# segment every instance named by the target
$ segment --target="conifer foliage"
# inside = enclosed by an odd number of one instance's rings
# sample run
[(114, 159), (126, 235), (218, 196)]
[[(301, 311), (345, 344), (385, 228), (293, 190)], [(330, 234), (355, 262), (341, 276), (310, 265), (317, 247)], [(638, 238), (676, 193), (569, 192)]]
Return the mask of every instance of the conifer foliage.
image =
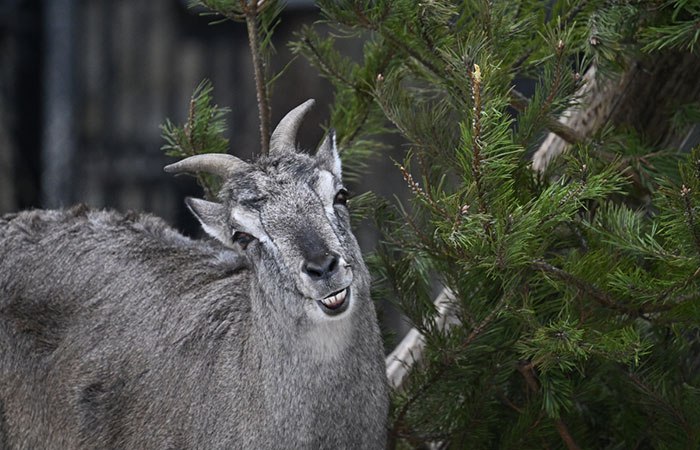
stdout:
[[(700, 446), (700, 366), (698, 334), (700, 295), (700, 153), (679, 157), (677, 149), (657, 148), (635, 129), (608, 125), (587, 139), (555, 120), (574, 101), (585, 70), (595, 63), (599, 77), (614, 77), (640, 55), (670, 48), (694, 51), (697, 39), (697, 3), (553, 2), (550, 10), (540, 1), (320, 1), (325, 20), (336, 30), (324, 36), (311, 28), (303, 30), (293, 49), (305, 55), (336, 88), (333, 122), (346, 149), (361, 145), (381, 127), (392, 127), (409, 143), (406, 159), (396, 165), (412, 192), (411, 205), (375, 201), (374, 217), (382, 233), (382, 243), (371, 259), (379, 292), (387, 293), (425, 337), (428, 353), (394, 395), (390, 431), (392, 447), (419, 448), (430, 444), (456, 448), (693, 448)], [(550, 130), (576, 145), (541, 174), (533, 173), (528, 158)], [(459, 323), (446, 332), (433, 324), (436, 311), (430, 295), (436, 279), (455, 294), (454, 315)], [(351, 61), (336, 50), (338, 38), (364, 38), (364, 60)], [(517, 79), (534, 79), (536, 86), (529, 98), (517, 92)]]
[[(700, 448), (700, 149), (683, 154), (631, 126), (610, 122), (586, 136), (556, 118), (578, 100), (586, 70), (595, 65), (599, 79), (614, 79), (641, 60), (669, 51), (691, 54), (697, 50), (700, 2), (689, 0), (659, 2), (430, 0), (324, 0), (319, 3), (329, 33), (310, 27), (301, 30), (291, 50), (306, 57), (336, 89), (331, 120), (350, 175), (361, 178), (369, 156), (382, 159), (385, 146), (377, 137), (391, 131), (406, 140), (406, 157), (395, 165), (411, 192), (410, 204), (366, 194), (349, 201), (356, 217), (372, 217), (382, 234), (381, 245), (367, 257), (376, 281), (373, 296), (391, 299), (425, 338), (427, 351), (393, 395), (389, 434), (391, 448), (687, 448)], [(551, 161), (544, 172), (533, 172), (529, 158), (550, 131), (572, 144), (568, 152)], [(700, 103), (682, 97), (668, 113), (671, 133), (683, 133), (699, 119)], [(200, 2), (229, 18), (239, 19), (228, 4), (249, 13), (266, 2), (221, 0)], [(435, 285), (453, 296), (449, 331), (436, 324)], [(356, 61), (338, 51), (338, 39), (362, 40), (363, 56)], [(187, 151), (187, 134), (166, 124), (170, 150)], [(518, 92), (525, 79), (536, 86), (530, 96)], [(200, 88), (200, 111), (209, 101), (209, 87)], [(219, 109), (207, 110), (221, 129)]]

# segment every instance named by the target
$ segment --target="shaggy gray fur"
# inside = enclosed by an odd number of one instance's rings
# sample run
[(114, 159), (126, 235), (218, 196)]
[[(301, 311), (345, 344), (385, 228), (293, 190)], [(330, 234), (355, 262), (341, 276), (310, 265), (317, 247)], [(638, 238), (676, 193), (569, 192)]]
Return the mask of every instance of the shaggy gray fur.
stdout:
[[(23, 449), (230, 449), (320, 448), (377, 449), (385, 445), (385, 424), (388, 405), (383, 353), (374, 308), (369, 295), (369, 277), (350, 229), (347, 209), (341, 204), (333, 204), (334, 190), (341, 185), (336, 149), (328, 139), (314, 157), (288, 150), (239, 168), (225, 183), (218, 203), (190, 200), (190, 206), (208, 231), (223, 242), (189, 240), (153, 216), (88, 210), (81, 206), (68, 210), (22, 212), (0, 218), (0, 448)], [(342, 268), (313, 280), (301, 268), (320, 253), (340, 255)], [(349, 284), (348, 310), (332, 317), (324, 313), (317, 301)], [(257, 238), (244, 247), (230, 239), (235, 231), (244, 231)]]

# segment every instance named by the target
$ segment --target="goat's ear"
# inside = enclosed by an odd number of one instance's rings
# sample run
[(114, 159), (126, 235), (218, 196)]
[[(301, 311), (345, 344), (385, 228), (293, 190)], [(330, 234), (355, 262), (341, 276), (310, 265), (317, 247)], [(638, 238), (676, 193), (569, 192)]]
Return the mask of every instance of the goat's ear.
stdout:
[(341, 163), (336, 144), (336, 134), (334, 129), (330, 129), (326, 136), (320, 145), (316, 155), (317, 164), (320, 170), (327, 170), (339, 179), (342, 179)]
[(200, 223), (204, 231), (209, 235), (225, 244), (230, 244), (230, 238), (225, 218), (226, 216), (224, 206), (218, 203), (210, 202), (205, 200), (189, 197), (184, 200), (187, 206)]

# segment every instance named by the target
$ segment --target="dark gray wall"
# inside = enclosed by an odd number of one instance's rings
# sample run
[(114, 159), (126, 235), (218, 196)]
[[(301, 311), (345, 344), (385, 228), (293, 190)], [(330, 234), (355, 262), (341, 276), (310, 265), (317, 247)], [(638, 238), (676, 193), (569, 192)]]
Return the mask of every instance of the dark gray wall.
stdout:
[[(185, 120), (191, 92), (204, 77), (214, 82), (216, 103), (232, 107), (229, 122), (232, 153), (247, 159), (259, 151), (258, 118), (251, 62), (244, 23), (208, 24), (210, 18), (200, 16), (182, 6), (182, 2), (171, 0), (94, 2), (82, 0), (77, 19), (76, 48), (76, 81), (79, 87), (76, 108), (78, 139), (75, 156), (76, 179), (73, 184), (72, 201), (83, 201), (94, 206), (146, 209), (173, 221), (188, 223), (181, 207), (184, 190), (193, 191), (191, 183), (176, 182), (162, 173), (162, 167), (168, 160), (162, 155), (159, 125), (168, 117), (177, 122)], [(310, 97), (315, 97), (320, 105), (307, 122), (315, 125), (328, 114), (323, 106), (330, 101), (330, 87), (317, 77), (302, 60), (297, 60), (276, 87), (272, 103), (273, 122), (291, 107)], [(284, 44), (291, 39), (294, 31), (318, 18), (315, 8), (287, 9), (275, 36), (277, 53), (272, 62), (273, 71), (285, 66), (291, 57)], [(307, 129), (307, 134), (320, 135), (320, 128)]]
[[(228, 121), (233, 153), (248, 159), (259, 151), (258, 116), (245, 25), (238, 23), (208, 24), (212, 17), (202, 17), (185, 6), (187, 2), (176, 0), (63, 0), (49, 1), (9, 0), (0, 3), (0, 212), (29, 207), (55, 207), (83, 201), (91, 206), (152, 211), (181, 227), (190, 228), (194, 225), (181, 207), (184, 194), (197, 194), (195, 183), (171, 179), (161, 169), (169, 160), (162, 154), (159, 125), (167, 118), (179, 123), (185, 119), (191, 93), (201, 80), (207, 77), (214, 82), (216, 103), (232, 108)], [(321, 136), (320, 122), (328, 119), (327, 105), (331, 102), (331, 88), (301, 58), (293, 62), (275, 87), (272, 102), (273, 122), (277, 122), (285, 112), (311, 96), (319, 102), (302, 129), (301, 142), (312, 147)], [(274, 71), (284, 67), (292, 57), (286, 46), (295, 30), (320, 18), (312, 2), (292, 2), (284, 12), (275, 36), (276, 55), (270, 63)]]

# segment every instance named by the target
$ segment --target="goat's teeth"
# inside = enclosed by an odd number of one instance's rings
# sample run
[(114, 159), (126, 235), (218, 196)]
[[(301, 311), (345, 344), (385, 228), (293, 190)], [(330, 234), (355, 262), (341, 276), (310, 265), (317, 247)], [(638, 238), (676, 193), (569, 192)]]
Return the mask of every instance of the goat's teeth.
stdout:
[(346, 295), (347, 289), (345, 289), (340, 292), (334, 295), (321, 299), (321, 301), (325, 306), (333, 307), (343, 303), (345, 299)]

